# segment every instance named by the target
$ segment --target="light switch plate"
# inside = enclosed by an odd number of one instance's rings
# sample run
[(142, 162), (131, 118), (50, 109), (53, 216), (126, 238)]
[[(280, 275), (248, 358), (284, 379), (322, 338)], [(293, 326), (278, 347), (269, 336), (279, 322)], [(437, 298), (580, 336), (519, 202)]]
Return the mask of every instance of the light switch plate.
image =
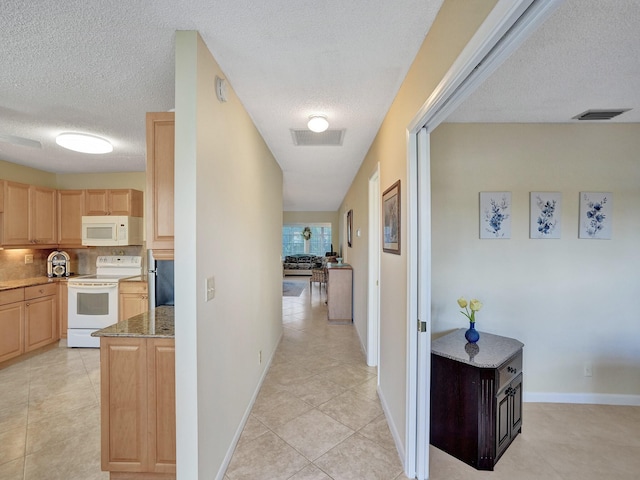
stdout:
[(206, 300), (207, 302), (211, 300), (215, 297), (215, 284), (214, 277), (210, 277), (206, 278)]

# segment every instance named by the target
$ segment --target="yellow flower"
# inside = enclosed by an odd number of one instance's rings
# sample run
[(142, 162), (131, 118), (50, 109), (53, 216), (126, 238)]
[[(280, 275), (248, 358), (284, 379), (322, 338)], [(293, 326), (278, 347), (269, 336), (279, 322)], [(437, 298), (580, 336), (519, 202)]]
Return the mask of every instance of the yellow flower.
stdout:
[(470, 302), (470, 309), (475, 312), (480, 310), (482, 306), (482, 304), (479, 300), (475, 299), (472, 299)]
[(479, 300), (473, 299), (468, 303), (466, 299), (461, 297), (456, 301), (460, 307), (465, 310), (460, 312), (467, 317), (471, 323), (475, 323), (475, 313), (481, 309), (483, 305)]

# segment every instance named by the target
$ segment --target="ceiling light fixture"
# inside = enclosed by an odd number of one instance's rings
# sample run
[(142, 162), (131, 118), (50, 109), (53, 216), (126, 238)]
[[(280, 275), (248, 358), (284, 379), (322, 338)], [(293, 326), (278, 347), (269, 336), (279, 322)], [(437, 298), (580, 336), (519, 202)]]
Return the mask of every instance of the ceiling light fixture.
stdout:
[(78, 152), (93, 154), (103, 154), (113, 152), (113, 147), (110, 142), (100, 137), (88, 134), (78, 133), (61, 133), (56, 138), (56, 143), (64, 148)]
[(327, 130), (329, 125), (327, 118), (323, 115), (312, 115), (309, 117), (308, 126), (309, 130), (314, 132), (319, 133), (323, 132)]

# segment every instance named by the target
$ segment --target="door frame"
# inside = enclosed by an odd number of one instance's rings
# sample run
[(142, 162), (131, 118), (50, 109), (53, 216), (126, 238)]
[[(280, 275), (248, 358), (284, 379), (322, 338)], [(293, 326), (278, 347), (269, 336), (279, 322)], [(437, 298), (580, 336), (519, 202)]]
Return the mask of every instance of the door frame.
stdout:
[[(498, 0), (498, 2), (427, 100), (413, 118), (406, 129), (408, 192), (408, 263), (407, 372), (407, 395), (405, 473), (408, 478), (429, 479), (430, 358), (431, 314), (431, 287), (430, 172), (430, 134), (441, 123), (482, 83), (562, 4), (564, 0)], [(418, 320), (427, 323), (425, 332), (418, 332)], [(419, 140), (419, 133), (424, 129), (425, 138)], [(424, 145), (418, 148), (419, 141)]]
[[(379, 162), (369, 178), (368, 189), (369, 209), (368, 266), (369, 270), (368, 274), (367, 321), (367, 366), (377, 366), (379, 362), (380, 301), (379, 290), (381, 244), (380, 221), (381, 215)], [(379, 368), (378, 370), (378, 384), (379, 382)]]

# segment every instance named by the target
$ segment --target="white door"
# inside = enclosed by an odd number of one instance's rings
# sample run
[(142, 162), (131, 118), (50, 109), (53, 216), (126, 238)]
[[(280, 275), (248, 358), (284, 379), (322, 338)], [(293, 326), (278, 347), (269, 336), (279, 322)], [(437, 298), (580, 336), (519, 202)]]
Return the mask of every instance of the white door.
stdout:
[(416, 479), (421, 480), (429, 479), (429, 438), (430, 416), (430, 373), (431, 333), (431, 227), (430, 177), (429, 136), (426, 128), (422, 128), (417, 135), (416, 169), (417, 175), (417, 216), (416, 241), (419, 249), (416, 253), (417, 265), (416, 279), (417, 303), (417, 392), (416, 444), (418, 448), (416, 452)]
[(381, 236), (380, 231), (380, 195), (379, 172), (378, 165), (369, 180), (369, 234), (368, 243), (369, 247), (368, 304), (367, 312), (368, 317), (367, 326), (367, 364), (370, 366), (377, 366), (379, 362), (379, 310), (380, 306), (379, 297), (380, 247)]

